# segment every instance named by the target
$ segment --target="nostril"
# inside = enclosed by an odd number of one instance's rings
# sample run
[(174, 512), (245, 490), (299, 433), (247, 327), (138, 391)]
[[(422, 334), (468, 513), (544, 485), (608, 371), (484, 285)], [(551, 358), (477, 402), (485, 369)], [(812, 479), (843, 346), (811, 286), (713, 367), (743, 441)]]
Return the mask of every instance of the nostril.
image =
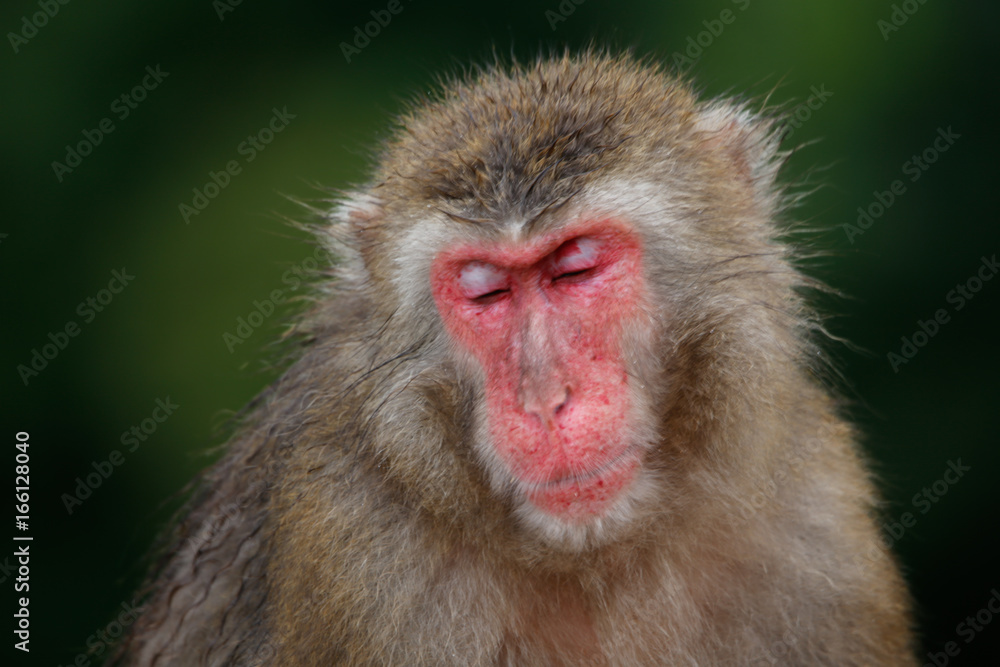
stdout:
[(523, 408), (525, 412), (534, 416), (547, 428), (555, 428), (554, 421), (563, 411), (569, 405), (571, 394), (569, 387), (564, 387), (561, 391), (535, 392), (529, 392), (521, 398)]
[(552, 414), (559, 414), (567, 405), (569, 401), (570, 397), (570, 390), (567, 386), (564, 390), (564, 394), (562, 398), (555, 407)]

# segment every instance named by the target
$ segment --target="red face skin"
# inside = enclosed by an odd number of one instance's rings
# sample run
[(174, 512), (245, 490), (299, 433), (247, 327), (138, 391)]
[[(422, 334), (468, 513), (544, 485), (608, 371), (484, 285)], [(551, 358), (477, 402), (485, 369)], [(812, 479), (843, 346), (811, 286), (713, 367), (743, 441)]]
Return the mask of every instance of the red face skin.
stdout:
[(581, 223), (522, 243), (493, 245), (464, 243), (446, 248), (435, 258), (430, 275), (433, 296), (448, 333), (474, 356), (484, 369), (487, 424), (496, 452), (529, 500), (539, 509), (565, 520), (580, 522), (601, 516), (635, 476), (642, 454), (627, 440), (627, 420), (630, 404), (628, 379), (621, 349), (623, 325), (638, 315), (643, 278), (639, 237), (627, 227), (612, 220)]

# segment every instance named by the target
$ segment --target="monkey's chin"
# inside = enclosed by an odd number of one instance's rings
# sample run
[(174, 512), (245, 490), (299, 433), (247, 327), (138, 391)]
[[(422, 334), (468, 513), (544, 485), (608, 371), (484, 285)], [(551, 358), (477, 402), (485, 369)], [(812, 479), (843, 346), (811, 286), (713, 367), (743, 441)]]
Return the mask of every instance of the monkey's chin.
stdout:
[(599, 470), (552, 482), (534, 484), (524, 490), (524, 502), (518, 513), (522, 520), (531, 528), (542, 533), (547, 541), (561, 547), (576, 550), (592, 546), (613, 536), (632, 516), (635, 503), (640, 499), (647, 484), (642, 473), (641, 455), (630, 450)]

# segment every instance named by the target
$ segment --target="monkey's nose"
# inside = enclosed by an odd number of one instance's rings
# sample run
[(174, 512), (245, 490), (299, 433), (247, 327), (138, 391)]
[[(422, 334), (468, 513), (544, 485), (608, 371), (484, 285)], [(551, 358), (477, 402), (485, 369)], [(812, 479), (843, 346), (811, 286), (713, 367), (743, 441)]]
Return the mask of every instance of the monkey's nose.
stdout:
[(570, 400), (570, 387), (563, 385), (552, 391), (546, 392), (527, 392), (523, 402), (524, 411), (537, 417), (545, 427), (550, 429), (554, 427), (554, 421), (557, 417), (567, 406)]

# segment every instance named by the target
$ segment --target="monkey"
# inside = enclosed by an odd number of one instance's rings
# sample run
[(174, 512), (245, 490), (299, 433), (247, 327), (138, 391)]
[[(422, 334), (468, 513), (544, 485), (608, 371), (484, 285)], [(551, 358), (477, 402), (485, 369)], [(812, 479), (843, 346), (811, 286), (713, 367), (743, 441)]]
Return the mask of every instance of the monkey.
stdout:
[(777, 173), (786, 159), (781, 114), (732, 97), (702, 99), (691, 82), (646, 58), (596, 48), (488, 65), (449, 79), (405, 110), (378, 150), (368, 184), (333, 196), (315, 231), (335, 258), (292, 332), (298, 351), (283, 374), (253, 402), (222, 458), (202, 474), (144, 589), (142, 611), (117, 649), (115, 664), (162, 667), (176, 665), (388, 666), (915, 665), (910, 599), (896, 560), (879, 538), (875, 484), (837, 391), (824, 379), (823, 324), (807, 297), (822, 286), (801, 270), (800, 250), (787, 240), (795, 194)]

